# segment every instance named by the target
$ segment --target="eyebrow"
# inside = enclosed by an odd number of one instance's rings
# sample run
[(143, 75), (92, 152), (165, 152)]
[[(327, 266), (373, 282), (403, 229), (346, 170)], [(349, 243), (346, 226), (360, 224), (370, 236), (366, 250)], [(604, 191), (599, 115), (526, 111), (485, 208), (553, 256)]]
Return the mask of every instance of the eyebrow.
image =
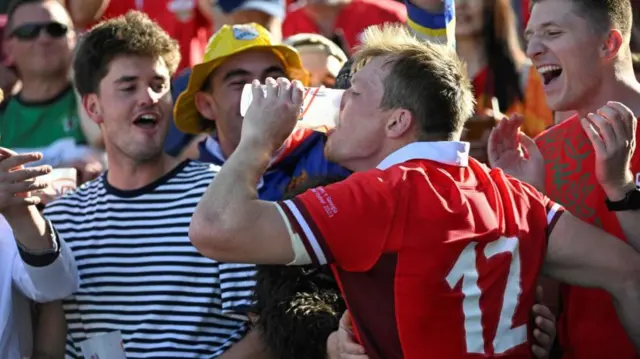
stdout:
[[(129, 83), (137, 81), (139, 78), (139, 76), (123, 76), (114, 81), (116, 84)], [(157, 80), (166, 81), (167, 79), (166, 77), (159, 75), (155, 75), (153, 80)]]
[[(560, 27), (557, 23), (553, 22), (544, 22), (537, 27), (541, 29), (542, 29), (550, 27)], [(526, 37), (527, 36), (529, 36), (535, 31), (530, 28), (527, 28), (524, 33)]]
[[(252, 76), (251, 72), (244, 69), (235, 69), (228, 72), (223, 78), (223, 82), (226, 82), (236, 77), (243, 77)], [(271, 73), (275, 73), (275, 72), (284, 74), (285, 72), (283, 68), (278, 66), (272, 66), (262, 71), (263, 76)]]

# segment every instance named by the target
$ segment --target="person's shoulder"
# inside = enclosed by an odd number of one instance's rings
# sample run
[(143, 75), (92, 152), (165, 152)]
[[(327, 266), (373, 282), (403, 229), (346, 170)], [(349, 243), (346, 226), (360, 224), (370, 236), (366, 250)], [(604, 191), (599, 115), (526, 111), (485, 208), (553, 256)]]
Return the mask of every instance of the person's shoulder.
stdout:
[(577, 134), (583, 132), (577, 115), (573, 115), (560, 123), (553, 126), (544, 131), (537, 136), (536, 136), (535, 140), (538, 145), (545, 144), (554, 144), (556, 139), (564, 138), (569, 137), (575, 137)]
[(103, 196), (105, 192), (104, 183), (104, 174), (93, 180), (83, 184), (74, 190), (67, 192), (63, 195), (47, 205), (44, 211), (45, 215), (51, 215), (57, 212), (66, 211), (70, 208), (76, 210), (80, 208), (79, 204), (84, 208), (93, 201)]
[(220, 171), (221, 167), (217, 165), (194, 160), (189, 160), (184, 166), (178, 175), (196, 176), (200, 175), (213, 177)]

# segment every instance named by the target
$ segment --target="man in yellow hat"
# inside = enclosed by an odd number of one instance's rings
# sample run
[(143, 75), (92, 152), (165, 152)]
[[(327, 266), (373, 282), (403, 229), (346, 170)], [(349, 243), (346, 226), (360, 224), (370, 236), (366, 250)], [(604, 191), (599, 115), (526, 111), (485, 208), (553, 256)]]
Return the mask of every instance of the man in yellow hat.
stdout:
[[(195, 135), (205, 133), (210, 135), (199, 144), (199, 161), (222, 165), (235, 149), (239, 142), (243, 118), (240, 114), (240, 101), (243, 87), (255, 79), (263, 81), (268, 77), (284, 77), (300, 80), (305, 84), (308, 80), (308, 73), (303, 69), (301, 59), (297, 51), (291, 47), (274, 43), (268, 31), (258, 24), (252, 23), (240, 25), (225, 25), (212, 37), (205, 53), (205, 61), (193, 67), (187, 88), (177, 99), (174, 108), (174, 120), (177, 128), (183, 132)], [(337, 174), (346, 175), (348, 171), (324, 159), (325, 134), (303, 129), (295, 131), (285, 145), (272, 161), (269, 170), (260, 183), (259, 191), (262, 198), (269, 200), (279, 200), (287, 188), (309, 177)]]

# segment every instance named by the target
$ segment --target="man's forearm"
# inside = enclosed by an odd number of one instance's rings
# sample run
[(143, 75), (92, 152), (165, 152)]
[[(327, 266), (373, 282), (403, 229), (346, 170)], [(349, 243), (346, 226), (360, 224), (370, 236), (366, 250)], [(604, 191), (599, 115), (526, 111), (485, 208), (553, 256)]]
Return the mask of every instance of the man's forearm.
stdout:
[[(620, 224), (627, 241), (636, 251), (640, 252), (640, 210), (628, 210), (626, 211), (620, 211), (616, 212), (616, 216)], [(621, 200), (631, 191), (636, 189), (636, 184), (632, 182), (628, 185), (618, 189), (610, 189), (604, 188), (606, 194), (609, 199), (615, 201)]]
[(620, 319), (629, 337), (634, 344), (639, 354), (640, 352), (640, 278), (637, 278), (628, 286), (617, 295), (614, 296), (614, 303)]
[(235, 344), (228, 350), (217, 359), (272, 359), (265, 347), (260, 337), (260, 333), (258, 329), (254, 328), (245, 335), (245, 337)]
[(204, 194), (196, 209), (194, 220), (204, 223), (213, 223), (233, 228), (246, 225), (243, 219), (244, 208), (253, 200), (257, 199), (257, 184), (267, 167), (271, 158), (271, 151), (246, 143), (241, 142), (232, 155), (224, 165)]
[(12, 228), (15, 238), (24, 250), (31, 252), (39, 252), (53, 249), (55, 244), (52, 240), (52, 233), (46, 221), (35, 206), (31, 206), (17, 214), (6, 215), (5, 218)]

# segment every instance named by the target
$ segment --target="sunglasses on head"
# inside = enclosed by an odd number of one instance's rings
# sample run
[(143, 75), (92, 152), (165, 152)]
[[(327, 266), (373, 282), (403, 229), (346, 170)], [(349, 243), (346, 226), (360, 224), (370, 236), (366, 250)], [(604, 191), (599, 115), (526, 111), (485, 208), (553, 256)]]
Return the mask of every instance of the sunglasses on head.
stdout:
[(16, 28), (10, 33), (10, 37), (14, 37), (20, 40), (31, 40), (35, 39), (39, 36), (42, 31), (45, 31), (50, 37), (54, 38), (58, 38), (62, 37), (66, 35), (68, 31), (68, 27), (66, 25), (56, 22), (51, 22), (47, 23), (30, 23), (22, 25)]

